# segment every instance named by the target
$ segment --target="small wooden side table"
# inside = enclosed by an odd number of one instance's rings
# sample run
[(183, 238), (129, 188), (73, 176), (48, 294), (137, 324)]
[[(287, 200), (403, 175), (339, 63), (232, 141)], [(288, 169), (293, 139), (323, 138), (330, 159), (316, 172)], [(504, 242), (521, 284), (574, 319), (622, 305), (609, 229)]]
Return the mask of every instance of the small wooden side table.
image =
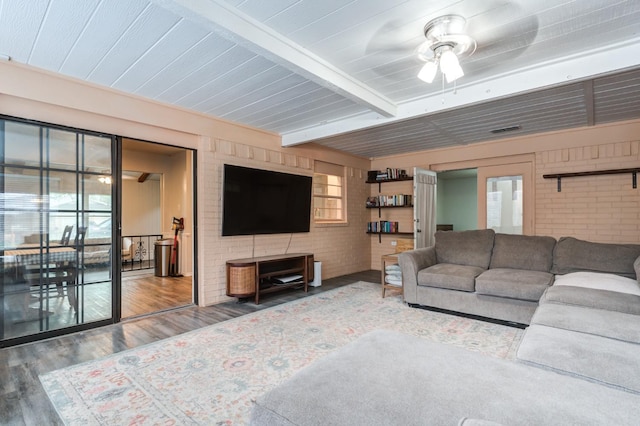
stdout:
[(399, 290), (402, 295), (403, 293), (403, 288), (402, 284), (398, 285), (392, 284), (387, 283), (385, 279), (386, 272), (385, 271), (387, 266), (392, 265), (398, 265), (398, 253), (394, 254), (386, 254), (381, 257), (381, 274), (382, 294), (382, 298), (385, 298), (385, 293), (387, 289)]

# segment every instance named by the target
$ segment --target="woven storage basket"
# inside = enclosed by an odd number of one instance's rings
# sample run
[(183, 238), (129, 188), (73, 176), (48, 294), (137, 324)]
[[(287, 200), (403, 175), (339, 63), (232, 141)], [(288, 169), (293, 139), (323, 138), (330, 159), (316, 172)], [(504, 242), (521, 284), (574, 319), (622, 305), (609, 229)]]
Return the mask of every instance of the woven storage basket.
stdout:
[(256, 288), (255, 289), (256, 269), (255, 265), (250, 265), (248, 266), (233, 266), (229, 268), (229, 285), (228, 294), (236, 296), (247, 296), (255, 294)]

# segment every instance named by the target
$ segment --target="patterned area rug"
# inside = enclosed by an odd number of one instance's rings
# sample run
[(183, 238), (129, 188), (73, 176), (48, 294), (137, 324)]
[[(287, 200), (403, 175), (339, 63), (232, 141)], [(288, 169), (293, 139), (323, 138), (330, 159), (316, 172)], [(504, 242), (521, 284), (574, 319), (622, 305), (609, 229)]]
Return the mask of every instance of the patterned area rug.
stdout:
[(503, 358), (512, 358), (522, 333), (519, 329), (407, 307), (398, 296), (380, 297), (380, 285), (360, 282), (257, 312), (103, 358), (51, 372), (40, 377), (47, 394), (64, 422), (69, 425), (224, 424), (247, 424), (253, 400), (305, 366), (374, 329), (389, 329)]

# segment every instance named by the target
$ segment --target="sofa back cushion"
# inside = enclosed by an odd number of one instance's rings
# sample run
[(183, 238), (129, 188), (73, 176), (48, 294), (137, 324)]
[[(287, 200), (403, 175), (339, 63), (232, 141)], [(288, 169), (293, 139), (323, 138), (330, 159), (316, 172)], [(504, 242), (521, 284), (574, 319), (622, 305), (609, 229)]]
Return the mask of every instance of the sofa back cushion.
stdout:
[(548, 272), (550, 271), (553, 263), (553, 252), (557, 241), (552, 237), (546, 236), (533, 236), (502, 234), (497, 233), (495, 237), (490, 266), (491, 269), (500, 268), (504, 268)]
[(614, 244), (589, 242), (570, 237), (561, 237), (558, 242), (555, 249), (553, 266), (551, 272), (555, 274), (564, 274), (581, 271), (585, 271), (611, 273), (630, 278), (637, 278), (634, 268), (634, 262), (640, 255), (640, 244)]
[(491, 229), (484, 230), (456, 231), (437, 231), (435, 235), (435, 246), (437, 263), (446, 263), (479, 267), (485, 269), (489, 267), (494, 240), (495, 232)]

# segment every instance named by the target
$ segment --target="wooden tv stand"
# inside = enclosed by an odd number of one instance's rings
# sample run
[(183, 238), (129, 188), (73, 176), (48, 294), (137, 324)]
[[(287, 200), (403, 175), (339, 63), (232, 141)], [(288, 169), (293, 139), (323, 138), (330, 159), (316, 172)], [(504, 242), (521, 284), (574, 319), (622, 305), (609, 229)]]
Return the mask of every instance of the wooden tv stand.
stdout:
[[(313, 253), (297, 253), (230, 260), (226, 262), (226, 274), (227, 278), (226, 289), (227, 296), (240, 298), (255, 297), (255, 303), (259, 304), (260, 295), (298, 286), (304, 285), (304, 291), (308, 292), (308, 282), (313, 279), (314, 263)], [(290, 284), (273, 284), (271, 280), (278, 277), (283, 277), (293, 275), (302, 275), (302, 282), (298, 281)]]

